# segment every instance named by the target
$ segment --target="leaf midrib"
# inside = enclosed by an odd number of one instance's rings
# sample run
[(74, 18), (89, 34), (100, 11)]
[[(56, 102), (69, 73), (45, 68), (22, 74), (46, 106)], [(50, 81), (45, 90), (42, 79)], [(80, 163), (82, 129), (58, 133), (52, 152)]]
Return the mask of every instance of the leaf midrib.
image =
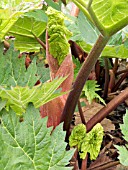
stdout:
[[(26, 156), (26, 157), (30, 158), (29, 159), (32, 163), (35, 170), (37, 170), (37, 169), (34, 162), (31, 158), (24, 150), (20, 145), (15, 139), (12, 135), (8, 130), (5, 125), (3, 121), (1, 119), (1, 122), (3, 126), (3, 127), (6, 131), (13, 139), (17, 145), (22, 151)], [(5, 142), (7, 145), (9, 144), (5, 141)], [(11, 146), (11, 145), (10, 144), (10, 146)]]

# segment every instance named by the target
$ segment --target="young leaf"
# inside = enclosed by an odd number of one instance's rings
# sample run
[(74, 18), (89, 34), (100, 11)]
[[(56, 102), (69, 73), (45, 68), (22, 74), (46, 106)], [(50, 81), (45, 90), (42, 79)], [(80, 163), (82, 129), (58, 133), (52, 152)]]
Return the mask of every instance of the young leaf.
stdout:
[(71, 33), (66, 27), (64, 23), (64, 19), (67, 19), (61, 12), (54, 9), (50, 7), (49, 7), (47, 11), (46, 12), (48, 16), (48, 33), (50, 37), (49, 40), (49, 51), (51, 55), (55, 58), (57, 58), (59, 65), (62, 63), (65, 58), (69, 53), (69, 49), (70, 45), (69, 46), (68, 40), (71, 35)]
[(71, 134), (69, 138), (69, 143), (70, 147), (77, 146), (78, 144), (78, 150), (80, 150), (81, 146), (81, 144), (86, 135), (86, 126), (83, 124), (78, 124), (78, 125), (74, 127)]
[(48, 170), (55, 170), (53, 169), (60, 170), (70, 170), (73, 168), (71, 167), (65, 167), (69, 162), (73, 154), (74, 150), (67, 151), (65, 150), (66, 146), (66, 143), (64, 142), (65, 136), (65, 132), (63, 132), (63, 126), (61, 123), (51, 134), (52, 128), (47, 128), (46, 124), (47, 122), (47, 118), (41, 119), (38, 109), (36, 109), (31, 105), (30, 104), (25, 115), (24, 113), (24, 120), (23, 122), (19, 122), (19, 117), (17, 117), (14, 111), (10, 109), (10, 113), (9, 113), (4, 110), (2, 112), (1, 122), (0, 129), (0, 142), (1, 146), (0, 148), (4, 148), (0, 154), (0, 168), (5, 169), (20, 170), (20, 169), (24, 170), (28, 169), (35, 170), (41, 170), (39, 169)]
[(78, 148), (79, 154), (81, 159), (85, 159), (87, 153), (90, 153), (90, 158), (91, 160), (95, 160), (97, 157), (99, 153), (101, 145), (103, 138), (103, 128), (100, 123), (99, 123), (95, 125), (92, 130), (88, 133), (86, 133), (86, 129), (85, 125), (81, 124), (78, 125), (73, 128), (75, 129), (73, 129), (71, 134), (69, 138), (69, 144), (72, 148), (72, 146), (77, 146)]
[(104, 104), (105, 104), (104, 100), (95, 92), (100, 90), (100, 88), (97, 88), (100, 86), (95, 83), (98, 83), (94, 80), (89, 80), (87, 81), (86, 82), (86, 83), (83, 89), (83, 91), (85, 95), (86, 96), (88, 101), (89, 101), (89, 104), (91, 104), (92, 100), (96, 98), (97, 98)]
[(87, 133), (87, 135), (82, 142), (81, 147), (80, 157), (83, 159), (85, 159), (87, 152), (90, 153), (90, 158), (91, 160), (95, 160), (97, 157), (99, 153), (101, 145), (103, 138), (103, 128), (100, 123), (97, 123), (89, 133)]
[[(127, 145), (125, 146), (121, 146), (115, 145), (115, 146), (118, 150), (119, 156), (118, 157), (120, 161), (121, 164), (125, 166), (128, 166), (128, 146)], [(121, 124), (120, 127), (122, 133), (124, 136), (123, 137), (128, 143), (128, 125), (127, 127), (128, 123), (128, 110), (126, 110), (126, 113), (124, 117), (123, 118), (123, 123), (125, 124)]]

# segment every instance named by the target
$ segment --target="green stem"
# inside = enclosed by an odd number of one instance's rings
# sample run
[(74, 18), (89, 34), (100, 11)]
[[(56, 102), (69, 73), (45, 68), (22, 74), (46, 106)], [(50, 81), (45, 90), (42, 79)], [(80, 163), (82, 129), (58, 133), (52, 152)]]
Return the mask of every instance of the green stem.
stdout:
[(88, 12), (84, 6), (81, 5), (83, 4), (81, 4), (76, 0), (72, 0), (77, 6), (85, 15), (92, 24), (93, 22), (93, 21), (90, 16)]
[(89, 2), (87, 6), (87, 10), (88, 9), (91, 7), (93, 0), (89, 0)]
[(88, 7), (88, 11), (93, 21), (93, 22), (103, 36), (107, 36), (108, 35), (105, 29), (105, 28), (99, 21), (92, 8), (91, 6), (89, 9)]
[(80, 5), (81, 3), (81, 7), (82, 5), (85, 9), (87, 6), (87, 5), (85, 1), (83, 0), (72, 0), (75, 4), (77, 1)]
[(68, 97), (62, 114), (61, 121), (62, 123), (64, 120), (64, 130), (66, 130), (68, 135), (68, 133), (73, 114), (82, 90), (87, 79), (91, 71), (97, 60), (107, 43), (109, 39), (109, 37), (103, 37), (101, 34), (93, 47), (85, 61), (82, 66), (79, 72), (74, 84), (73, 85), (73, 90), (70, 92)]

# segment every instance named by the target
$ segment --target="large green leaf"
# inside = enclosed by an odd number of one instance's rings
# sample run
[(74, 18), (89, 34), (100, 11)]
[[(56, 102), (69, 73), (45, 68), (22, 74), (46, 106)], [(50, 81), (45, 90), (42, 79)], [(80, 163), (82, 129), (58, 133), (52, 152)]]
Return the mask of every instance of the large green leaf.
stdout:
[(41, 8), (42, 5), (41, 4), (40, 0), (38, 0), (34, 1), (34, 3), (29, 0), (12, 0), (8, 1), (6, 0), (2, 0), (0, 3), (0, 39), (3, 39), (5, 35), (22, 14), (23, 14), (28, 11), (33, 9), (37, 9)]
[(36, 109), (31, 105), (30, 104), (25, 115), (24, 113), (24, 121), (20, 123), (19, 119), (16, 115), (11, 109), (9, 113), (7, 113), (4, 109), (2, 112), (1, 122), (0, 129), (0, 140), (1, 148), (4, 150), (1, 149), (0, 156), (0, 169), (3, 170), (27, 170), (25, 169), (34, 170), (65, 170), (72, 169), (72, 167), (65, 167), (69, 162), (73, 154), (74, 150), (66, 151), (65, 149), (67, 144), (64, 142), (65, 136), (65, 132), (63, 132), (63, 124), (61, 124), (51, 133), (52, 128), (47, 128), (47, 118), (41, 119), (39, 111)]
[(100, 32), (104, 35), (108, 35), (110, 36), (114, 34), (124, 27), (128, 24), (128, 0), (105, 0), (107, 1), (101, 0), (85, 0), (87, 1), (81, 0), (73, 0), (79, 7), (90, 20), (91, 21), (96, 25)]
[[(99, 33), (96, 27), (93, 26), (91, 22), (87, 20), (87, 19), (81, 11), (78, 17), (78, 20), (71, 19), (73, 20), (70, 23), (69, 21), (66, 23), (68, 28), (72, 31), (73, 35), (72, 34), (71, 40), (75, 41), (85, 52), (89, 53), (97, 39), (97, 38), (99, 35)], [(128, 58), (128, 48), (126, 47), (126, 43), (124, 44), (121, 43), (124, 41), (123, 37), (124, 39), (123, 33), (124, 35), (124, 30), (122, 30), (122, 31), (116, 34), (110, 38), (110, 40), (104, 49), (101, 55), (101, 56), (105, 57), (116, 58), (120, 58), (124, 59)], [(125, 28), (125, 32), (127, 31)]]
[(41, 46), (36, 39), (36, 37), (40, 37), (40, 36), (44, 31), (46, 29), (46, 25), (47, 19), (46, 15), (43, 10), (37, 10), (25, 14), (24, 17), (20, 17), (11, 28), (9, 31), (9, 35), (13, 35), (15, 38), (15, 48), (20, 50), (21, 52), (28, 51), (26, 52), (40, 51), (38, 50), (42, 47)]
[(11, 87), (10, 91), (2, 87), (0, 87), (0, 96), (3, 100), (7, 101), (6, 106), (8, 107), (10, 106), (17, 114), (21, 114), (25, 112), (27, 107), (28, 103), (32, 102), (36, 108), (38, 108), (42, 105), (64, 94), (66, 93), (64, 93), (56, 92), (56, 90), (65, 79), (67, 77), (63, 78), (61, 76), (61, 78), (53, 80), (54, 81), (45, 83), (42, 85), (35, 86), (31, 88), (27, 86), (23, 87), (18, 86), (14, 87)]

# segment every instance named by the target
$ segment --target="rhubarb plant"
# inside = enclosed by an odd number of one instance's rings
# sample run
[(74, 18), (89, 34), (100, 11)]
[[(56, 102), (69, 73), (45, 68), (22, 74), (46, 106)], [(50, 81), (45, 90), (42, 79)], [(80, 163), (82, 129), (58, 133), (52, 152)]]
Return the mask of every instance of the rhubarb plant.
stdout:
[(55, 79), (51, 82), (40, 83), (39, 85), (34, 86), (36, 83), (40, 78), (40, 77), (37, 72), (36, 59), (35, 57), (27, 70), (25, 64), (25, 55), (20, 58), (18, 58), (19, 54), (19, 51), (15, 51), (13, 45), (4, 55), (3, 52), (3, 44), (1, 44), (0, 49), (0, 70), (1, 74), (0, 79), (0, 96), (2, 100), (6, 102), (6, 108), (8, 111), (10, 106), (17, 114), (22, 114), (26, 112), (26, 109), (29, 102), (33, 103), (36, 108), (38, 108), (42, 105), (52, 100), (57, 97), (61, 96), (63, 94), (56, 91), (60, 84), (67, 78), (65, 77), (60, 77), (59, 79)]

